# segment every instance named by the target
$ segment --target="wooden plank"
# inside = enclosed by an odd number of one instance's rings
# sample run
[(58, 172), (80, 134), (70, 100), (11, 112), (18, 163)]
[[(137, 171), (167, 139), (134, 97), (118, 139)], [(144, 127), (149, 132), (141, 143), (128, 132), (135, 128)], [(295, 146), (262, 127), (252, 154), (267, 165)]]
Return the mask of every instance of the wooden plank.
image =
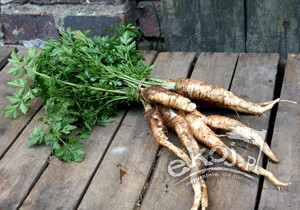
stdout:
[[(168, 167), (171, 162), (179, 159), (179, 158), (163, 147), (161, 154), (158, 159), (155, 170), (141, 204), (141, 210), (150, 209), (188, 209), (192, 206), (193, 200), (193, 192), (191, 186), (186, 186), (187, 180), (177, 185), (176, 184), (190, 174), (188, 172), (180, 176), (176, 177), (172, 176), (168, 171)], [(191, 78), (201, 80), (227, 88), (229, 87), (232, 76), (238, 56), (238, 54), (218, 53), (201, 53), (199, 57), (192, 73)], [(181, 148), (183, 148), (173, 131), (169, 137), (170, 141), (174, 143)], [(204, 110), (203, 113), (206, 114), (213, 112), (210, 110)], [(183, 168), (178, 169), (174, 171), (179, 174)], [(204, 155), (207, 159), (207, 148)], [(200, 145), (202, 149), (205, 146)]]
[(300, 133), (299, 129), (300, 125), (300, 106), (299, 108), (300, 99), (299, 95), (300, 89), (300, 54), (289, 54), (287, 60), (283, 85), (281, 93), (281, 98), (296, 101), (298, 105), (283, 103), (279, 104), (272, 140), (272, 148), (280, 160), (279, 164), (268, 162), (267, 169), (275, 172), (279, 180), (293, 182), (290, 186), (282, 188), (285, 191), (278, 191), (278, 189), (267, 180), (265, 180), (263, 185), (260, 203), (259, 204), (259, 209), (300, 209), (300, 152), (300, 146), (299, 139)]
[(246, 10), (247, 20), (247, 35), (246, 52), (267, 52), (272, 53), (276, 52), (280, 53), (282, 58), (286, 58), (288, 52), (298, 53), (300, 49), (300, 41), (299, 37), (300, 31), (300, 2), (297, 0), (283, 0), (279, 1), (267, 0), (262, 1), (258, 0), (247, 0)]
[(83, 150), (85, 154), (83, 162), (73, 162), (70, 164), (54, 159), (52, 160), (24, 202), (21, 209), (58, 209), (63, 208), (74, 209), (77, 203), (89, 182), (92, 175), (99, 162), (103, 157), (107, 148), (117, 129), (125, 113), (125, 110), (121, 110), (115, 118), (115, 122), (107, 124), (106, 127), (95, 126), (90, 136), (84, 142)]
[[(107, 124), (105, 127), (95, 126), (90, 136), (84, 142), (83, 151), (85, 152), (84, 161), (79, 163), (74, 163), (68, 164), (55, 159), (51, 162), (38, 181), (22, 205), (21, 209), (58, 209), (63, 208), (74, 209), (76, 206), (92, 177), (99, 164), (103, 158), (107, 149), (119, 126), (125, 114), (125, 110), (121, 110), (115, 118), (115, 122)], [(151, 64), (157, 53), (153, 51), (145, 51), (141, 53), (145, 56), (145, 62)]]
[[(155, 160), (157, 151), (159, 147), (152, 135), (143, 117), (143, 112), (141, 106), (131, 109), (126, 116), (105, 157), (91, 183), (78, 208), (81, 209), (134, 209), (137, 202), (150, 173), (153, 161)], [(196, 53), (160, 53), (155, 61), (156, 69), (152, 76), (163, 78), (171, 78), (176, 79), (186, 76)]]
[(243, 1), (235, 1), (234, 4), (229, 0), (192, 0), (188, 1), (182, 0), (162, 0), (162, 6), (164, 29), (164, 34), (167, 51), (184, 51), (207, 52), (245, 52), (245, 34), (244, 5)]
[(204, 81), (214, 85), (217, 85), (223, 88), (228, 89), (229, 87), (235, 66), (238, 59), (238, 54), (234, 53), (219, 53), (215, 52), (217, 53), (202, 53), (200, 54), (194, 69), (190, 78)]
[[(0, 73), (0, 99), (1, 97), (0, 104), (0, 159), (15, 140), (16, 138), (25, 127), (35, 114), (40, 106), (40, 100), (36, 99), (32, 100), (31, 108), (26, 115), (21, 114), (17, 119), (11, 119), (5, 118), (5, 107), (10, 103), (6, 96), (14, 96), (16, 89), (12, 88), (6, 83), (13, 80), (18, 78), (17, 77), (13, 77), (7, 73), (10, 68), (14, 66), (8, 63)], [(26, 49), (22, 49), (18, 54), (26, 54)]]
[(156, 59), (157, 53), (156, 51), (146, 50), (144, 50), (140, 52), (144, 57), (145, 61), (144, 62), (149, 64), (153, 64), (155, 59)]
[(1, 70), (5, 65), (8, 61), (7, 61), (10, 56), (11, 52), (16, 49), (14, 47), (6, 46), (1, 46), (0, 49), (0, 72)]
[[(208, 172), (209, 174), (216, 173), (218, 174), (207, 179), (208, 191), (210, 202), (210, 209), (250, 209), (254, 208), (258, 189), (258, 177), (254, 174), (247, 174), (253, 176), (253, 179), (233, 171), (227, 171), (223, 168), (240, 171), (237, 167), (225, 167), (224, 161), (213, 164)], [(231, 89), (232, 92), (238, 96), (247, 100), (259, 102), (272, 100), (278, 61), (279, 61), (279, 54), (258, 54), (250, 53), (248, 54), (240, 54), (236, 70)], [(259, 149), (253, 145), (249, 145), (241, 140), (236, 140), (223, 137), (224, 142), (231, 148), (235, 149), (240, 154), (247, 160), (250, 156), (260, 163), (261, 163), (261, 159), (259, 155)], [(270, 112), (266, 112), (266, 116), (260, 116), (262, 117), (240, 114), (239, 118), (234, 112), (226, 111), (225, 115), (232, 117), (259, 131), (263, 129), (268, 130), (268, 125)], [(217, 167), (221, 167), (223, 171), (214, 171), (212, 170)], [(214, 155), (215, 160), (221, 158), (218, 156)], [(239, 180), (244, 178), (244, 180)]]
[[(24, 145), (29, 137), (29, 133), (33, 130), (34, 127), (38, 127), (41, 123), (36, 122), (42, 115), (44, 111), (40, 111), (33, 119), (31, 123), (26, 128), (19, 138), (16, 141), (0, 162), (0, 180), (1, 178), (0, 187), (0, 208), (9, 209), (14, 209), (18, 207), (23, 201), (26, 197), (29, 192), (48, 164), (47, 163), (50, 154), (50, 150), (47, 146), (35, 147), (31, 147), (29, 148)], [(153, 52), (146, 52), (144, 57), (149, 58)], [(54, 163), (58, 164), (58, 161), (54, 161)], [(91, 147), (90, 143), (87, 147)]]
[(43, 171), (47, 164), (47, 161), (49, 157), (51, 152), (49, 146), (41, 146), (29, 147), (25, 146), (27, 141), (30, 136), (30, 132), (36, 127), (40, 127), (41, 123), (36, 122), (43, 116), (43, 111), (40, 111), (33, 119), (31, 123), (26, 127), (24, 131), (16, 141), (5, 155), (0, 162), (0, 209), (16, 209), (20, 205), (22, 201), (30, 190), (35, 181)]

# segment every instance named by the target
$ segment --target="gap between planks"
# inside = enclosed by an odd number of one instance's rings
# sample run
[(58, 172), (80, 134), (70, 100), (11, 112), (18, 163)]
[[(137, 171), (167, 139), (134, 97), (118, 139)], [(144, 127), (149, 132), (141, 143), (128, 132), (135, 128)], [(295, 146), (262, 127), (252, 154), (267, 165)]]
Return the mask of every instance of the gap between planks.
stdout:
[(300, 112), (299, 105), (300, 101), (299, 97), (300, 83), (300, 54), (289, 53), (288, 56), (283, 79), (281, 94), (282, 99), (292, 100), (297, 102), (299, 104), (279, 103), (278, 110), (274, 130), (272, 143), (272, 147), (275, 153), (281, 158), (279, 164), (273, 164), (267, 163), (267, 169), (269, 170), (276, 171), (279, 179), (284, 181), (293, 182), (288, 186), (283, 188), (283, 191), (278, 191), (275, 186), (271, 185), (272, 184), (264, 180), (263, 184), (262, 191), (259, 203), (257, 206), (258, 209), (300, 209), (300, 190), (299, 186), (300, 180), (299, 148), (300, 150), (299, 137)]
[[(230, 91), (233, 81), (235, 74), (239, 59), (239, 55), (241, 54), (237, 53), (236, 60), (235, 64), (234, 65), (232, 75), (228, 85), (227, 90)], [(224, 116), (225, 111), (223, 110), (219, 110), (221, 111), (216, 111), (212, 114), (219, 114), (220, 116)], [(208, 162), (211, 162), (212, 161), (212, 157), (210, 155), (206, 154), (205, 157), (206, 157)], [(221, 129), (211, 129), (217, 134), (222, 134), (221, 131)], [(209, 171), (209, 166), (205, 166), (205, 170), (206, 168), (207, 170), (204, 174), (205, 178), (207, 174), (208, 169)], [(225, 84), (224, 82), (223, 86), (224, 84), (224, 89), (226, 89)], [(206, 181), (206, 178), (203, 179)], [(206, 145), (205, 147), (207, 148)]]
[(16, 51), (18, 50), (14, 47), (6, 46), (1, 46), (0, 49), (0, 72), (3, 68), (6, 64), (7, 64), (8, 60), (10, 57), (12, 51), (18, 52)]
[(128, 111), (128, 109), (126, 109), (126, 110), (116, 129), (111, 138), (107, 146), (106, 147), (104, 152), (95, 168), (92, 173), (86, 184), (86, 185), (83, 190), (83, 191), (80, 196), (75, 206), (75, 209), (77, 209), (80, 204), (92, 181), (103, 160), (111, 144), (124, 120)]
[[(159, 145), (159, 147), (156, 153), (156, 157), (153, 162), (152, 165), (151, 170), (145, 183), (141, 193), (136, 203), (135, 208), (137, 210), (139, 210), (141, 206), (141, 204), (144, 198), (146, 192), (152, 179), (153, 179), (154, 172), (157, 166), (158, 162), (158, 160), (160, 156), (165, 150), (163, 146)], [(195, 56), (188, 67), (186, 78), (190, 78), (192, 74), (196, 64), (198, 58), (199, 57)], [(175, 137), (173, 133), (173, 138)]]
[[(280, 98), (284, 75), (286, 64), (285, 62), (280, 62), (283, 60), (279, 60), (277, 67), (277, 72), (276, 76), (274, 89), (273, 94), (273, 100)], [(269, 122), (266, 137), (266, 141), (268, 145), (272, 148), (272, 143), (273, 135), (278, 109), (278, 104), (275, 104), (273, 108), (271, 109)], [(261, 195), (263, 188), (263, 184), (266, 179), (268, 179), (263, 176), (259, 176), (259, 182), (257, 195), (254, 209), (258, 209), (261, 197)], [(269, 159), (264, 153), (262, 160), (262, 167), (266, 169)]]

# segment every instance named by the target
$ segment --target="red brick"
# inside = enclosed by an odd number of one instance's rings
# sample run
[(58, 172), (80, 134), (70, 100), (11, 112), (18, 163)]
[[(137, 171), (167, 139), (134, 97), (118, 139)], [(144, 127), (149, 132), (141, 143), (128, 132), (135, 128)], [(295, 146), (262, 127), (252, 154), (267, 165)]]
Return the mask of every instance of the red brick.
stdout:
[(144, 1), (139, 3), (137, 7), (138, 9), (138, 15), (139, 25), (140, 29), (144, 36), (149, 37), (159, 37), (160, 33), (159, 28), (159, 26), (156, 13), (154, 8), (156, 8), (157, 13), (159, 18), (159, 22), (162, 29), (163, 25), (162, 24), (162, 19), (161, 6), (160, 2), (152, 1)]
[(115, 5), (119, 5), (123, 4), (128, 0), (14, 0), (15, 3), (19, 3), (23, 4), (27, 3), (42, 4), (98, 4)]
[(46, 40), (51, 38), (55, 39), (59, 38), (57, 29), (56, 28), (53, 16), (49, 14), (31, 15), (9, 15), (3, 14), (1, 20), (3, 25), (4, 39), (5, 43), (10, 44), (22, 44), (23, 39), (24, 40), (39, 39)]

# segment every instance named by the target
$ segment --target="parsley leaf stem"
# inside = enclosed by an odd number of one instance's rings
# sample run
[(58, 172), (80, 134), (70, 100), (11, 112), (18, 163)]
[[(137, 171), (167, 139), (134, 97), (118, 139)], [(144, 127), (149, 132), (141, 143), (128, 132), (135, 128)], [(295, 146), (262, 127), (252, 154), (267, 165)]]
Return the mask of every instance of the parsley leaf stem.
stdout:
[[(94, 90), (107, 92), (121, 94), (126, 95), (126, 92), (119, 90), (114, 90), (101, 88), (89, 86), (79, 85), (81, 84), (75, 84), (70, 82), (59, 80), (57, 80), (57, 82), (65, 84), (71, 86), (79, 88), (88, 88)], [(27, 70), (31, 71), (31, 72), (40, 76), (47, 79), (50, 79), (50, 76), (38, 72), (28, 68)]]

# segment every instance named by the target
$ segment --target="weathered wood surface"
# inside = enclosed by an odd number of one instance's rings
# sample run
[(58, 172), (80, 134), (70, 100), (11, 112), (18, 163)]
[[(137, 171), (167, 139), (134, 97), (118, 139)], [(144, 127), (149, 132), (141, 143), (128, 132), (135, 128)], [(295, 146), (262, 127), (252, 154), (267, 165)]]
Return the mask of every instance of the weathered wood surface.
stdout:
[(299, 52), (300, 48), (300, 0), (283, 0), (279, 1), (267, 0), (262, 1), (256, 0), (247, 0), (246, 10), (247, 20), (247, 35), (246, 52), (265, 52), (272, 53), (276, 52), (280, 53), (281, 57), (286, 58), (288, 52)]
[(42, 123), (36, 121), (43, 116), (43, 111), (41, 111), (31, 120), (33, 121), (29, 124), (7, 152), (0, 162), (0, 209), (16, 209), (22, 202), (36, 181), (44, 170), (47, 165), (47, 161), (49, 157), (51, 152), (49, 147), (45, 146), (26, 147), (25, 145), (27, 141), (30, 136), (30, 132), (36, 127), (40, 127)]
[(213, 0), (209, 1), (205, 0), (194, 0), (190, 1), (180, 0), (162, 0), (162, 5), (164, 28), (164, 32), (166, 47), (168, 51), (184, 51), (207, 52), (245, 52), (245, 35), (244, 6), (243, 1), (237, 1), (233, 3), (229, 0)]
[[(178, 177), (172, 177), (168, 172), (168, 164), (178, 158), (162, 147), (157, 158), (158, 147), (143, 117), (142, 108), (133, 107), (125, 116), (123, 122), (124, 111), (119, 113), (114, 124), (109, 124), (106, 128), (96, 127), (84, 146), (85, 156), (84, 162), (78, 163), (66, 164), (54, 159), (49, 162), (50, 150), (47, 146), (26, 147), (25, 144), (33, 128), (42, 124), (36, 120), (44, 114), (42, 110), (35, 115), (39, 107), (39, 103), (34, 104), (30, 116), (26, 115), (14, 120), (4, 118), (4, 109), (8, 102), (4, 97), (15, 92), (5, 84), (12, 79), (5, 73), (11, 67), (7, 65), (0, 73), (0, 114), (0, 151), (2, 155), (0, 162), (0, 209), (58, 209), (62, 208), (71, 209), (133, 209), (137, 207), (140, 199), (142, 209), (188, 209), (192, 206), (193, 194), (191, 186), (186, 186), (186, 181), (176, 185), (185, 175)], [(249, 54), (201, 53), (190, 76), (195, 79), (200, 79), (221, 86), (226, 89), (230, 88), (231, 79), (234, 72), (231, 90), (237, 95), (248, 100), (259, 101), (272, 100), (276, 71), (279, 58), (278, 54)], [(259, 205), (259, 209), (288, 209), (298, 209), (300, 200), (299, 179), (299, 145), (297, 140), (299, 123), (299, 105), (283, 103), (279, 105), (272, 145), (281, 162), (277, 164), (269, 162), (267, 166), (280, 180), (284, 181), (288, 179), (293, 182), (291, 186), (284, 188), (286, 192), (279, 192), (275, 186), (265, 179)], [(206, 179), (209, 195), (209, 209), (253, 209), (255, 205), (257, 194), (259, 190), (257, 181), (251, 179), (253, 186), (239, 180), (231, 174), (231, 178), (224, 176), (221, 171), (217, 177), (210, 176)], [(157, 58), (152, 52), (144, 52), (147, 61), (155, 60), (156, 70), (153, 76), (158, 77), (175, 79), (187, 76), (192, 69), (195, 53), (160, 53)], [(299, 84), (300, 54), (291, 54), (288, 58), (284, 83), (281, 96), (285, 99), (296, 100), (299, 104)], [(231, 116), (258, 130), (267, 129), (270, 112), (266, 113), (268, 117), (261, 117), (245, 115), (238, 116), (233, 112), (223, 110), (224, 115)], [(259, 149), (240, 141), (234, 145), (229, 144), (237, 140), (222, 138), (227, 144), (245, 157), (250, 156), (257, 158)], [(205, 114), (220, 114), (220, 109), (200, 109)], [(171, 132), (169, 139), (182, 148), (176, 136)], [(207, 174), (212, 172), (212, 168), (208, 168)], [(180, 172), (183, 168), (178, 168), (175, 172)], [(225, 166), (221, 163), (212, 166)], [(207, 148), (203, 156), (207, 157)], [(216, 159), (221, 158), (214, 155)]]
[[(21, 114), (18, 118), (14, 120), (5, 118), (5, 107), (10, 103), (6, 96), (14, 96), (16, 90), (11, 87), (6, 83), (13, 80), (18, 78), (7, 74), (8, 70), (13, 66), (11, 64), (7, 64), (0, 73), (0, 160), (7, 150), (15, 140), (25, 127), (32, 118), (39, 108), (40, 100), (33, 100), (31, 108), (26, 115)], [(21, 50), (18, 54), (24, 54), (26, 50)], [(3, 48), (0, 48), (3, 55), (5, 54)], [(8, 47), (9, 51), (12, 50)]]
[(0, 72), (1, 70), (8, 61), (7, 61), (10, 56), (11, 52), (16, 49), (14, 47), (4, 46), (6, 47), (1, 47), (0, 50)]
[[(109, 145), (118, 129), (118, 127), (122, 121), (126, 112), (124, 110), (119, 112), (117, 116), (115, 116), (115, 122), (107, 124), (106, 127), (95, 126), (90, 136), (84, 142), (83, 151), (85, 151), (84, 162), (67, 164), (55, 159), (51, 161), (41, 177), (35, 185), (26, 199), (21, 209), (60, 209), (66, 207), (74, 209), (77, 205), (84, 193), (86, 188), (102, 160)], [(156, 53), (152, 51), (144, 52), (145, 62), (151, 64), (155, 58)]]
[(141, 53), (144, 57), (145, 59), (144, 63), (151, 64), (153, 64), (155, 59), (156, 59), (157, 55), (157, 52), (153, 51), (141, 51)]
[(228, 89), (232, 78), (234, 69), (238, 59), (238, 54), (234, 53), (201, 53), (198, 58), (197, 62), (191, 76), (192, 79), (202, 80), (214, 85), (217, 85), (225, 89)]
[[(188, 179), (179, 184), (176, 184), (189, 175), (188, 171), (177, 177), (172, 176), (168, 170), (168, 167), (172, 161), (179, 160), (179, 158), (171, 152), (164, 148), (163, 148), (157, 162), (156, 167), (144, 197), (141, 204), (141, 210), (150, 209), (188, 209), (192, 206), (193, 200), (193, 194), (192, 187), (185, 184), (190, 180)], [(232, 76), (238, 56), (238, 54), (216, 53), (201, 53), (199, 56), (194, 69), (192, 73), (191, 78), (210, 82), (211, 83), (225, 88), (229, 88)], [(176, 135), (173, 132), (169, 137), (170, 141), (183, 148)], [(179, 174), (183, 171), (185, 166), (183, 166), (178, 169), (172, 170), (175, 173)], [(203, 110), (203, 114), (209, 114), (213, 112), (212, 110)], [(208, 149), (206, 149), (203, 155), (207, 158), (207, 153)], [(205, 147), (201, 145), (201, 149)]]
[[(79, 206), (79, 209), (133, 209), (137, 204), (139, 197), (148, 178), (159, 147), (152, 135), (143, 117), (143, 112), (141, 107), (137, 107), (130, 110), (127, 114), (107, 153), (102, 162)], [(156, 77), (177, 79), (181, 77), (186, 77), (196, 53), (160, 53), (155, 61), (156, 68), (153, 74)]]
[[(240, 54), (232, 84), (231, 91), (236, 95), (247, 100), (258, 102), (260, 102), (272, 100), (278, 61), (279, 61), (279, 54), (253, 54)], [(245, 176), (234, 172), (229, 172), (224, 170), (220, 171), (214, 171), (213, 168), (218, 167), (227, 168), (224, 161), (220, 163), (214, 163), (208, 173), (218, 173), (218, 176), (212, 176), (206, 180), (210, 202), (210, 209), (248, 209), (255, 206), (256, 198), (258, 190), (258, 176), (254, 174), (250, 174), (254, 179)], [(222, 139), (229, 147), (234, 149), (247, 160), (250, 156), (252, 157), (261, 164), (261, 159), (259, 150), (256, 146), (247, 144), (241, 140), (238, 140), (222, 137)], [(266, 116), (257, 116), (240, 114), (238, 117), (235, 112), (229, 113), (231, 112), (226, 111), (225, 115), (234, 118), (251, 127), (259, 131), (268, 129), (269, 118), (270, 112), (266, 112)], [(216, 160), (221, 158), (216, 155), (212, 155)], [(241, 170), (234, 166), (235, 167), (229, 167), (229, 169)], [(240, 178), (245, 178), (245, 180), (241, 182)]]
[(83, 151), (85, 151), (84, 162), (78, 162), (69, 164), (54, 158), (49, 164), (22, 205), (21, 209), (63, 209), (64, 207), (68, 207), (68, 209), (74, 209), (79, 201), (93, 174), (104, 155), (106, 150), (114, 136), (119, 124), (122, 120), (125, 113), (125, 110), (119, 112), (117, 116), (115, 116), (115, 122), (107, 124), (105, 127), (96, 126), (90, 136), (84, 142)]
[(300, 133), (300, 105), (299, 107), (300, 99), (299, 95), (300, 89), (300, 54), (289, 54), (287, 60), (283, 85), (281, 93), (281, 98), (296, 101), (298, 105), (283, 103), (279, 104), (272, 141), (272, 147), (274, 151), (278, 156), (280, 160), (279, 164), (268, 163), (267, 168), (269, 170), (274, 171), (279, 179), (284, 181), (293, 182), (290, 186), (283, 188), (284, 192), (280, 191), (267, 180), (264, 181), (259, 208), (260, 209), (300, 209), (300, 143), (299, 139)]

